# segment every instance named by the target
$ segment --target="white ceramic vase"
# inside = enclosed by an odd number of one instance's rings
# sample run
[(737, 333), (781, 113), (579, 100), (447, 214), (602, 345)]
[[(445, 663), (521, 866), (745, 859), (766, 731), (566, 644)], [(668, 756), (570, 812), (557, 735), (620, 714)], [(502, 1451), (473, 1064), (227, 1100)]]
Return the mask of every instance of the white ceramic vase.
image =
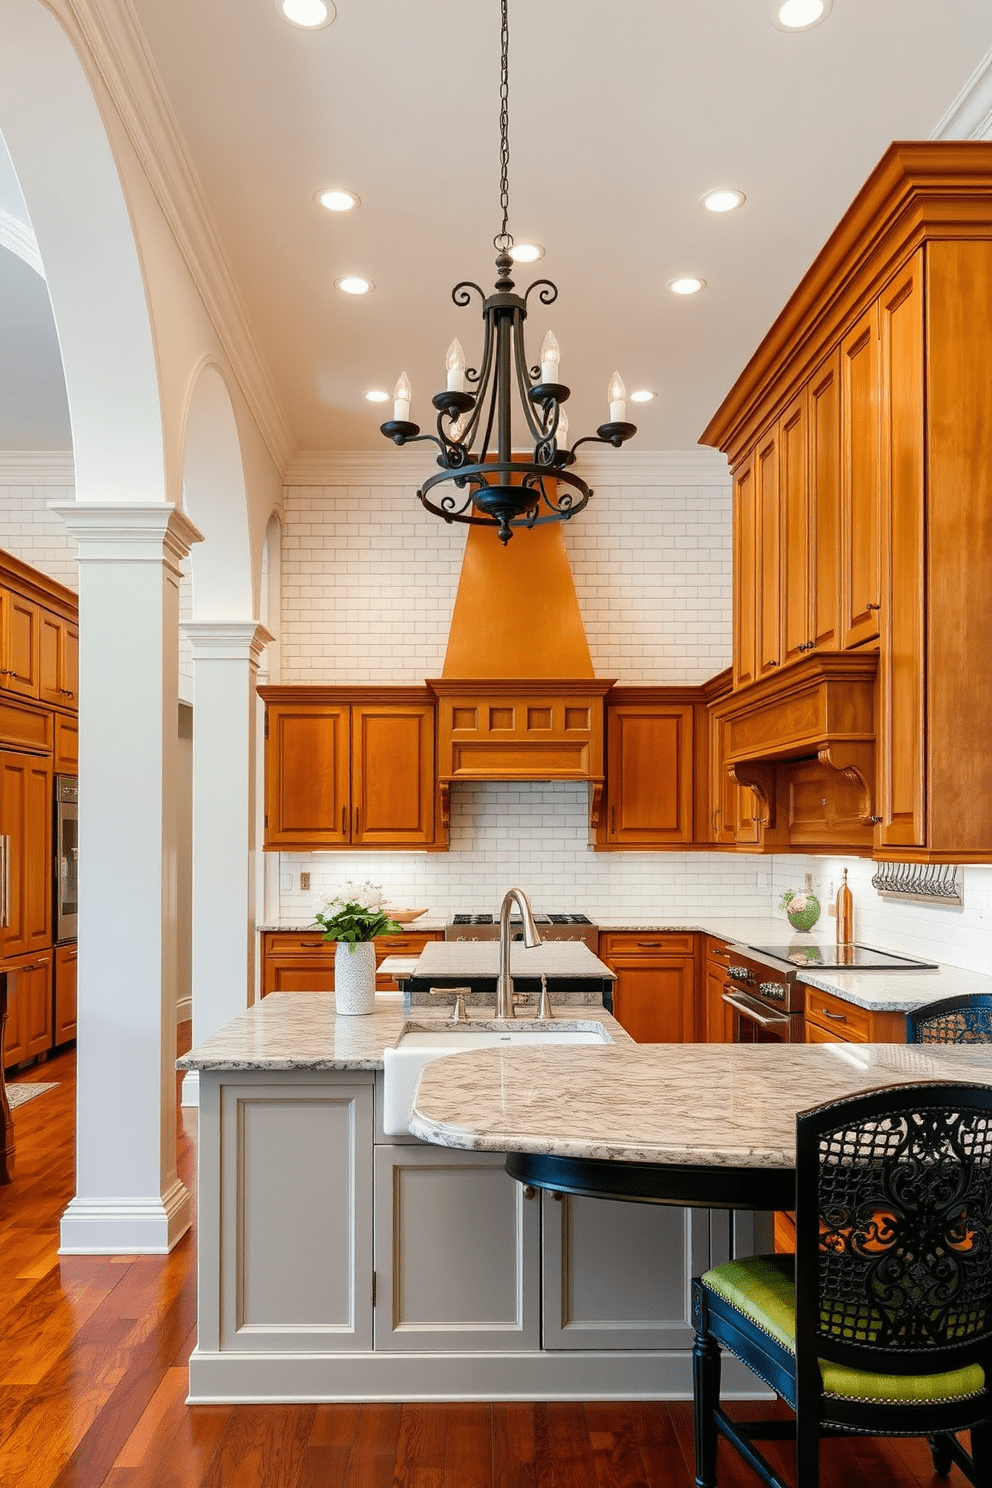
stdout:
[(336, 943), (335, 960), (335, 1008), (337, 1013), (348, 1015), (371, 1014), (373, 1010), (375, 990), (375, 947), (372, 941), (352, 943), (340, 941)]

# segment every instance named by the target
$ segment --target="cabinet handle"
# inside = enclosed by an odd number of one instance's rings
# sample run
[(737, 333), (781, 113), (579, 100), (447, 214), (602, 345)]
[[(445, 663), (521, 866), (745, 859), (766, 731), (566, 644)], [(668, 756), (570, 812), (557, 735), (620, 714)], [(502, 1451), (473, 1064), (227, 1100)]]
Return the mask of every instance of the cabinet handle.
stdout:
[(841, 1013), (833, 1012), (826, 1008), (822, 1008), (818, 1010), (824, 1016), (835, 1021), (846, 1021), (846, 1015)]
[(872, 815), (868, 817), (868, 822), (871, 824), (878, 824), (882, 823), (883, 819), (882, 815)]
[(662, 944), (660, 941), (646, 942), (639, 941), (635, 944), (640, 948), (660, 948)]
[(359, 833), (359, 808), (357, 805), (354, 809), (354, 834), (357, 839)]
[(815, 642), (811, 641), (807, 641), (800, 644), (797, 649), (801, 652), (807, 652), (813, 650), (815, 646)]
[(881, 603), (876, 603), (868, 602), (865, 607), (867, 611), (880, 611), (881, 607)]
[(712, 815), (712, 829), (715, 835), (719, 830), (719, 808), (714, 808)]
[(341, 830), (341, 835), (344, 837), (347, 833), (347, 807), (342, 805)]
[(611, 806), (610, 811), (610, 832), (611, 836), (615, 834), (615, 806)]
[(0, 838), (2, 846), (2, 884), (0, 888), (2, 892), (2, 915), (0, 915), (0, 926), (9, 927), (10, 883), (10, 870), (11, 840), (9, 835), (5, 835)]

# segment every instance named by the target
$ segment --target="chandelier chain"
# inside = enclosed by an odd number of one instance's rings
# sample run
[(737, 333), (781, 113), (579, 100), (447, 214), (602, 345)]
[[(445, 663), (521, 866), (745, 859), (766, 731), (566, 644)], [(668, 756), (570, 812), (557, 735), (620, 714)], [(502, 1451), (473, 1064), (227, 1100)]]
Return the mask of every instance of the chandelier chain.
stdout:
[(500, 197), (502, 212), (502, 224), (500, 233), (494, 238), (494, 245), (498, 251), (507, 251), (513, 244), (513, 237), (508, 231), (509, 189), (508, 94), (508, 0), (501, 0), (501, 68), (500, 91)]

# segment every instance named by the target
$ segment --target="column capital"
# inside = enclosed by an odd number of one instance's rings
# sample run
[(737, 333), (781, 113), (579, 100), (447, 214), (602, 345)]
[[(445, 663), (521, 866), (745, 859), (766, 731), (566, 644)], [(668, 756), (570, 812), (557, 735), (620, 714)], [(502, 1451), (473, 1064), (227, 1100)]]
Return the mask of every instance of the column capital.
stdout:
[(190, 642), (194, 664), (200, 660), (249, 661), (257, 667), (262, 651), (276, 638), (258, 621), (194, 621), (180, 622), (180, 629)]
[(182, 510), (171, 503), (96, 503), (71, 501), (50, 503), (48, 507), (60, 516), (79, 545), (79, 563), (166, 562), (178, 572), (178, 564), (188, 555), (192, 545), (203, 540), (203, 536)]

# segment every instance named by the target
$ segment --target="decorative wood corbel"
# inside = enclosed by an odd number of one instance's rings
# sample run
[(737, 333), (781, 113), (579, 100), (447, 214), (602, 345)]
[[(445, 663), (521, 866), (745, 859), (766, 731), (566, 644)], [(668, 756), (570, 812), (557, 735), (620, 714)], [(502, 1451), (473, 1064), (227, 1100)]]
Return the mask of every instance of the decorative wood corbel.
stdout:
[(842, 774), (861, 789), (863, 800), (858, 816), (865, 824), (874, 822), (874, 806), (876, 763), (875, 742), (863, 741), (834, 741), (820, 748), (818, 756), (820, 762)]
[(601, 815), (605, 781), (600, 779), (590, 781), (590, 827), (596, 831), (601, 825)]
[(770, 829), (775, 828), (776, 796), (776, 770), (774, 761), (747, 761), (734, 764), (728, 766), (728, 774), (738, 785), (751, 789), (755, 796), (758, 809), (755, 819), (761, 825)]
[(450, 826), (450, 780), (441, 780), (438, 787), (441, 823), (443, 829), (447, 831)]

